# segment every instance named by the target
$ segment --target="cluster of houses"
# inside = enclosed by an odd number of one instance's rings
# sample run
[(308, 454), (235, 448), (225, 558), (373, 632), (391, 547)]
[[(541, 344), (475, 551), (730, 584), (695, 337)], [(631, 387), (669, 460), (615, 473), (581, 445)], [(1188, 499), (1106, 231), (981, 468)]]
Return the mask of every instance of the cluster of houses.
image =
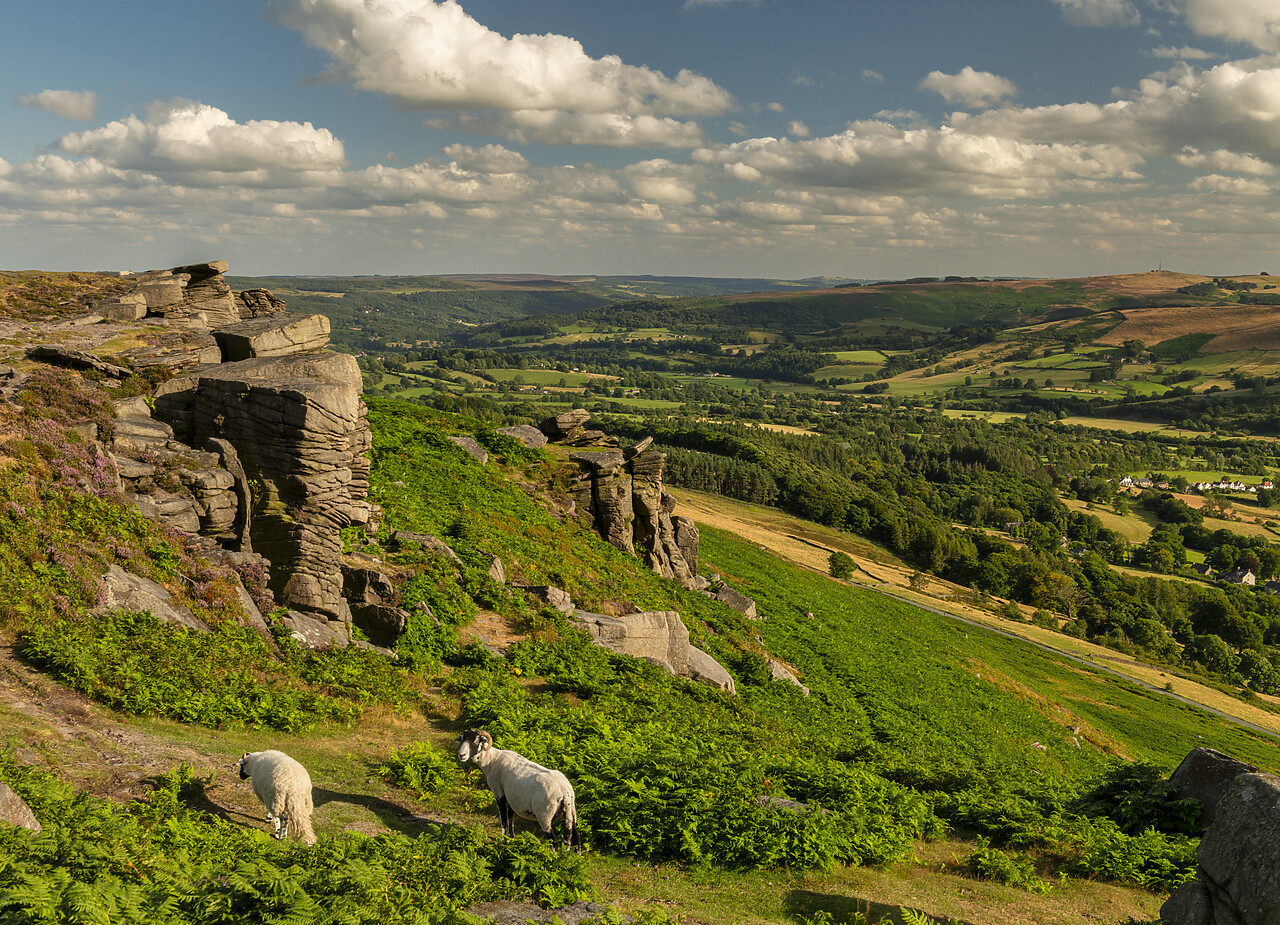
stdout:
[[(1208, 482), (1204, 481), (1188, 483), (1188, 489), (1202, 493), (1210, 491), (1230, 491), (1255, 493), (1260, 489), (1274, 489), (1273, 480), (1263, 479), (1260, 484), (1252, 486), (1237, 480), (1221, 479), (1215, 482)], [(1168, 490), (1170, 487), (1168, 481), (1154, 481), (1150, 478), (1141, 477), (1137, 478), (1126, 475), (1117, 482), (1119, 486), (1125, 488)]]
[(1270, 580), (1259, 586), (1257, 582), (1257, 578), (1251, 570), (1246, 568), (1239, 568), (1219, 574), (1208, 564), (1198, 563), (1189, 566), (1192, 571), (1201, 576), (1208, 579), (1216, 579), (1221, 582), (1247, 586), (1273, 594), (1280, 594), (1280, 580)]

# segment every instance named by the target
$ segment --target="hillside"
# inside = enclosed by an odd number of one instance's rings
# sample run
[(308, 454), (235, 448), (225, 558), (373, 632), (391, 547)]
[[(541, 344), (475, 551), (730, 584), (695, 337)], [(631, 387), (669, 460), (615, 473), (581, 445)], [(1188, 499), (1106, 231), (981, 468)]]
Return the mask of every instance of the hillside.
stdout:
[[(279, 311), (276, 296), (230, 290), (216, 261), (116, 282), (61, 280), (58, 319), (34, 320), (46, 280), (13, 301), (0, 452), (0, 586), (3, 590), (0, 775), (32, 808), (45, 833), (0, 827), (0, 914), (50, 920), (461, 922), (481, 902), (530, 899), (548, 908), (594, 898), (653, 922), (1153, 921), (1166, 894), (1194, 873), (1200, 807), (1177, 798), (1162, 779), (1192, 748), (1209, 745), (1266, 769), (1280, 770), (1274, 738), (1046, 648), (897, 599), (932, 592), (959, 601), (963, 589), (927, 578), (900, 557), (919, 554), (925, 496), (938, 512), (951, 502), (937, 479), (954, 463), (957, 482), (1051, 510), (1035, 457), (978, 439), (949, 463), (925, 440), (889, 468), (878, 462), (902, 422), (865, 416), (834, 435), (873, 473), (858, 501), (901, 541), (892, 549), (790, 520), (766, 533), (664, 485), (706, 461), (679, 442), (738, 453), (743, 488), (776, 467), (791, 502), (819, 513), (856, 475), (809, 434), (607, 418), (569, 411), (523, 428), (361, 391), (353, 358), (324, 350), (329, 327), (315, 316)], [(504, 841), (477, 772), (458, 767), (451, 744), (461, 729), (477, 728), (573, 779), (588, 852), (556, 855), (527, 832)], [(256, 800), (228, 769), (238, 755), (272, 746), (303, 760), (315, 784), (317, 847), (267, 839)], [(874, 581), (864, 588), (829, 577), (821, 555), (806, 569), (771, 553), (779, 532), (805, 549), (849, 549)], [(1059, 462), (1081, 442), (1051, 442), (1047, 424), (1027, 439)], [(930, 419), (935, 439), (994, 430)], [(939, 555), (966, 551), (939, 532), (929, 526)], [(993, 546), (985, 561), (1014, 570), (1012, 554)]]

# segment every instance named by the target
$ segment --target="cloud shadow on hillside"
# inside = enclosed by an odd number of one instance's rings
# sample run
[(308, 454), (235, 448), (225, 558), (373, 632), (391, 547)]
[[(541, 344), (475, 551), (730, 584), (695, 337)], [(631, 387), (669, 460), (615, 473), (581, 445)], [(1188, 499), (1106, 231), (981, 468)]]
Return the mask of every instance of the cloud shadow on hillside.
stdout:
[(784, 898), (784, 908), (788, 915), (798, 919), (809, 919), (819, 912), (830, 914), (833, 925), (837, 925), (857, 921), (865, 921), (874, 923), (891, 922), (897, 925), (905, 925), (904, 912), (909, 911), (919, 914), (929, 915), (940, 923), (960, 925), (976, 925), (967, 921), (933, 915), (924, 910), (878, 902), (853, 896), (820, 893), (806, 890), (792, 890)]

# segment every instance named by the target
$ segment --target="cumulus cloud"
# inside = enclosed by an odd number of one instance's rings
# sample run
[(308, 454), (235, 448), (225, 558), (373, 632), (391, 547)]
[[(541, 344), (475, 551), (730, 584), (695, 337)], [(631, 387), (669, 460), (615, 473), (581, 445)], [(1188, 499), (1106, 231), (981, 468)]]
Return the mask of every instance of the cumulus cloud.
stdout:
[(1203, 153), (1193, 148), (1187, 147), (1174, 158), (1183, 165), (1195, 169), (1218, 171), (1228, 171), (1258, 175), (1266, 175), (1275, 173), (1275, 167), (1253, 156), (1219, 149), (1214, 151)]
[(1263, 196), (1272, 192), (1271, 186), (1263, 180), (1235, 177), (1228, 177), (1216, 174), (1211, 174), (1196, 179), (1190, 185), (1191, 190), (1242, 196)]
[(379, 0), (276, 0), (271, 9), (283, 24), (301, 33), (307, 42), (329, 54), (329, 74), (352, 82), (358, 89), (387, 95), (403, 108), (413, 110), (480, 110), (489, 125), (508, 120), (517, 122), (523, 137), (534, 137), (539, 126), (545, 125), (554, 144), (603, 143), (598, 136), (615, 126), (619, 134), (612, 143), (619, 147), (666, 143), (666, 139), (697, 137), (696, 124), (686, 122), (678, 132), (666, 125), (682, 118), (723, 114), (735, 106), (732, 96), (711, 80), (684, 69), (673, 78), (646, 67), (627, 65), (614, 54), (592, 59), (576, 39), (556, 34), (502, 36), (470, 17), (455, 0)]
[(1067, 189), (1094, 189), (1101, 181), (1140, 179), (1134, 170), (1142, 159), (1111, 145), (1055, 144), (1028, 144), (1012, 139), (966, 133), (947, 128), (902, 130), (882, 122), (859, 122), (837, 135), (799, 141), (771, 138), (758, 138), (693, 152), (692, 162), (714, 169), (728, 170), (745, 179), (751, 170), (764, 182), (804, 188), (835, 188), (902, 193), (943, 192), (953, 195), (1011, 198), (1044, 195)]
[(30, 108), (47, 111), (68, 119), (83, 121), (94, 120), (98, 103), (97, 95), (92, 91), (76, 91), (47, 89), (35, 94), (23, 95), (17, 98), (19, 103)]
[(861, 76), (864, 82), (870, 85), (880, 85), (884, 83), (885, 79), (881, 73), (871, 69), (862, 69)]
[(811, 136), (811, 131), (803, 121), (797, 120), (789, 122), (788, 132), (793, 136), (800, 138), (807, 138)]
[(1146, 155), (1176, 155), (1185, 148), (1222, 149), (1280, 165), (1280, 66), (1232, 61), (1202, 72), (1188, 67), (1142, 80), (1132, 97), (1105, 104), (1078, 103), (1021, 109), (1007, 107), (977, 115), (953, 114), (952, 125), (963, 130), (1037, 141), (1079, 141), (1115, 144)]
[(989, 72), (977, 71), (970, 66), (966, 66), (957, 74), (951, 76), (935, 70), (919, 83), (919, 89), (939, 93), (950, 103), (960, 103), (971, 109), (994, 105), (1004, 98), (1016, 95), (1017, 87), (1012, 81)]
[(1273, 0), (1173, 0), (1174, 4), (1183, 14), (1189, 27), (1199, 34), (1222, 38), (1249, 45), (1264, 51), (1280, 51), (1280, 5)]
[(489, 173), (514, 173), (527, 171), (530, 167), (527, 159), (518, 152), (510, 150), (500, 145), (487, 145), (482, 148), (476, 148), (463, 144), (454, 144), (443, 149), (443, 153), (454, 163), (465, 169), (477, 170)]
[(111, 167), (157, 172), (202, 173), (289, 172), (338, 169), (345, 163), (343, 144), (326, 129), (318, 129), (307, 123), (255, 120), (238, 124), (222, 110), (197, 102), (179, 100), (151, 105), (145, 121), (133, 115), (86, 132), (63, 135), (55, 145), (66, 153), (91, 157)]
[(1062, 10), (1064, 19), (1073, 25), (1089, 27), (1133, 26), (1140, 23), (1141, 17), (1137, 7), (1129, 0), (1053, 0)]

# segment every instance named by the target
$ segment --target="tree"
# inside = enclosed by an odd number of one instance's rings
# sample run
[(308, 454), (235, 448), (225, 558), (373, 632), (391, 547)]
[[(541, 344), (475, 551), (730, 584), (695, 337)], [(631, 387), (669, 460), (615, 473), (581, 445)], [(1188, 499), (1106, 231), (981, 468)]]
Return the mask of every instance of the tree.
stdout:
[(832, 577), (847, 580), (854, 574), (856, 567), (851, 557), (846, 553), (837, 551), (832, 553), (829, 558), (829, 572)]

